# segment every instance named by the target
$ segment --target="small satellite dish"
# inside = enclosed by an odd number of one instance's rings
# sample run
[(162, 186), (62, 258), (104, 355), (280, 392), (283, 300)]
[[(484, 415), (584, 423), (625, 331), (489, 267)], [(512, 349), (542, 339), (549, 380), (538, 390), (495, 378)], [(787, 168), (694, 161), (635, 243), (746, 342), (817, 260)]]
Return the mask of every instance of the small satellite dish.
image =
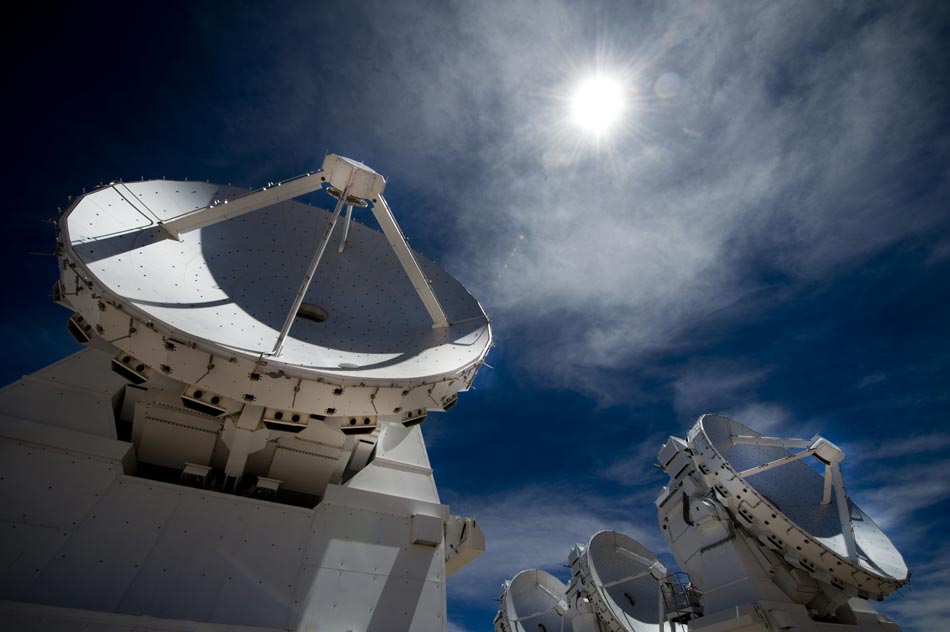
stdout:
[(565, 596), (566, 586), (554, 576), (544, 571), (531, 569), (519, 572), (512, 580), (504, 582), (500, 597), (501, 605), (495, 620), (495, 632), (570, 632), (572, 628), (570, 621), (564, 617), (567, 607)]
[[(386, 179), (365, 165), (330, 153), (318, 171), (253, 191), (210, 183), (166, 180), (108, 184), (77, 199), (60, 220), (63, 297), (102, 338), (148, 368), (222, 397), (259, 406), (331, 417), (355, 415), (403, 415), (418, 419), (416, 411), (451, 406), (458, 391), (468, 388), (491, 345), (490, 323), (477, 301), (448, 272), (409, 248), (382, 193)], [(323, 189), (334, 208), (332, 212), (293, 200), (298, 196)], [(353, 221), (353, 209), (373, 216), (382, 232)]]
[[(870, 517), (848, 498), (840, 468), (844, 455), (838, 447), (824, 438), (794, 439), (768, 437), (724, 416), (705, 414), (688, 434), (688, 442), (698, 467), (708, 480), (712, 477), (717, 498), (733, 515), (736, 523), (811, 575), (841, 589), (855, 589), (862, 598), (882, 599), (909, 581), (908, 568), (896, 548)], [(816, 471), (805, 461), (810, 458), (817, 460), (822, 472)]]
[(631, 537), (615, 531), (602, 531), (593, 535), (586, 546), (578, 545), (571, 559), (572, 573), (569, 602), (585, 597), (604, 629), (613, 632), (643, 632), (656, 630), (662, 616), (660, 583), (667, 575), (667, 570), (651, 551)]

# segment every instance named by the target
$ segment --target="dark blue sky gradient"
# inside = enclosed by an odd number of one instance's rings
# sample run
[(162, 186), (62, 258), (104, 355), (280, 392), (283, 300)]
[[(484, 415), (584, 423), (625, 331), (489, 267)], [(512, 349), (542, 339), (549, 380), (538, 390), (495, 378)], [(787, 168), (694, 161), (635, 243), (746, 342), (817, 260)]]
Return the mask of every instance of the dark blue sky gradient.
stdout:
[[(0, 373), (6, 384), (77, 349), (64, 328), (68, 314), (48, 298), (57, 275), (52, 252), (54, 229), (44, 222), (82, 188), (117, 179), (191, 178), (256, 186), (316, 168), (326, 150), (362, 160), (388, 177), (387, 196), (411, 244), (461, 279), (493, 317), (498, 345), (470, 391), (450, 414), (433, 415), (424, 427), (440, 491), (456, 512), (475, 514), (487, 531), (489, 553), (448, 582), (451, 630), (490, 630), (498, 584), (524, 566), (539, 565), (560, 574), (571, 545), (598, 528), (619, 528), (663, 550), (652, 502), (664, 480), (649, 464), (666, 435), (682, 434), (702, 412), (725, 412), (756, 428), (788, 436), (823, 434), (846, 449), (849, 492), (890, 534), (915, 572), (913, 584), (881, 607), (910, 631), (947, 621), (950, 555), (942, 527), (950, 515), (950, 403), (950, 181), (950, 79), (947, 72), (950, 14), (942, 3), (811, 3), (774, 18), (775, 5), (584, 3), (382, 6), (361, 4), (167, 3), (32, 5), (4, 24), (6, 247), (0, 250), (9, 285), (0, 330), (11, 352)], [(598, 65), (622, 74), (636, 94), (629, 125), (599, 147), (590, 146), (562, 119), (570, 86)], [(661, 77), (678, 87), (676, 95), (657, 96)]]

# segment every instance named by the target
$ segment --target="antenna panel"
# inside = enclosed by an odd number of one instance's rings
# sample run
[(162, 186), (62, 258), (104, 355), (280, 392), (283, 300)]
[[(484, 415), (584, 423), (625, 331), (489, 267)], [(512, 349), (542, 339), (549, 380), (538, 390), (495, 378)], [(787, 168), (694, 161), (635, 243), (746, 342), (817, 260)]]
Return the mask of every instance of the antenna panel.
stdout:
[[(492, 343), (489, 322), (477, 301), (441, 267), (414, 252), (415, 259), (445, 312), (449, 326), (435, 327), (412, 282), (383, 233), (354, 221), (348, 225), (345, 248), (327, 247), (286, 339), (274, 348), (308, 263), (332, 216), (328, 211), (290, 199), (168, 238), (163, 226), (207, 208), (226, 209), (230, 199), (236, 209), (245, 189), (205, 183), (158, 180), (111, 184), (76, 199), (61, 219), (63, 297), (102, 338), (172, 378), (207, 388), (238, 401), (323, 415), (400, 414), (411, 409), (441, 409), (469, 386)], [(395, 404), (381, 411), (377, 399)]]

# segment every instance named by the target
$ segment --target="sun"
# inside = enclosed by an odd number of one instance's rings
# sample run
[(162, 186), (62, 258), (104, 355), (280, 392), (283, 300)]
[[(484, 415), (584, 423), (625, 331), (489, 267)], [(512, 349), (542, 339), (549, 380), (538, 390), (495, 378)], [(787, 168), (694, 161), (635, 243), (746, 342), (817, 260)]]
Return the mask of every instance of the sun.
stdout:
[(577, 86), (571, 99), (571, 117), (574, 123), (586, 131), (595, 135), (600, 136), (613, 127), (623, 113), (625, 102), (623, 88), (619, 81), (604, 75), (596, 75), (586, 79)]

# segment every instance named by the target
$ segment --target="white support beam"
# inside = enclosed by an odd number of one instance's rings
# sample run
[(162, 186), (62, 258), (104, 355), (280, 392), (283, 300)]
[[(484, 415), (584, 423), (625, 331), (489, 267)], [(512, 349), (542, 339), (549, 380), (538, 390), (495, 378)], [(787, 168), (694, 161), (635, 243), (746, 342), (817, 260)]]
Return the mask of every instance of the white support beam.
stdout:
[(631, 575), (603, 584), (603, 588), (606, 589), (626, 582), (635, 580), (648, 575), (651, 575), (651, 571), (649, 568), (638, 573)]
[(380, 194), (372, 207), (372, 211), (385, 236), (396, 255), (429, 314), (433, 322), (433, 328), (449, 326), (448, 321), (439, 301), (423, 273), (405, 239), (384, 197)]
[(337, 252), (341, 254), (344, 252), (348, 239), (348, 237), (352, 220), (353, 205), (351, 204), (347, 206), (346, 211), (345, 221), (342, 238)]
[(657, 581), (658, 595), (658, 610), (659, 614), (658, 623), (658, 632), (665, 632), (666, 614), (666, 605), (662, 590), (662, 583)]
[[(535, 618), (552, 611), (558, 607), (555, 605), (542, 610), (535, 611), (525, 615), (512, 619), (513, 622), (521, 622), (528, 621)], [(546, 592), (550, 593), (550, 591), (546, 590), (541, 585), (537, 586)]]
[(339, 249), (340, 254), (345, 248), (352, 216), (352, 199), (372, 201), (372, 212), (433, 322), (433, 328), (450, 326), (447, 317), (429, 282), (415, 258), (382, 193), (386, 180), (367, 166), (355, 161), (332, 154), (328, 154), (320, 171), (299, 176), (231, 199), (227, 199), (159, 224), (169, 237), (179, 239), (182, 234), (242, 215), (320, 189), (326, 182), (339, 193), (339, 201), (327, 230), (295, 299), (294, 305), (278, 337), (273, 353), (278, 354), (321, 257), (344, 204), (347, 205), (346, 225)]
[(548, 587), (538, 583), (537, 587), (554, 599), (555, 601), (559, 602), (563, 600), (563, 596), (558, 595), (549, 589)]
[(301, 305), (309, 288), (318, 266), (324, 254), (346, 199), (346, 189), (344, 189), (310, 263), (306, 271), (284, 323), (275, 343), (272, 354), (279, 355), (283, 344), (296, 318)]
[(172, 238), (179, 239), (182, 234), (255, 211), (320, 189), (323, 183), (321, 170), (286, 180), (230, 199), (226, 199), (219, 202), (159, 224), (164, 231)]
[(813, 440), (771, 437), (750, 435), (733, 435), (731, 439), (734, 445), (746, 445), (771, 446), (793, 448), (808, 448), (812, 446)]
[(842, 533), (844, 537), (848, 558), (853, 562), (857, 562), (857, 555), (854, 531), (851, 519), (849, 506), (842, 474), (840, 468), (840, 464), (836, 462), (831, 464), (831, 469), (833, 485), (835, 493), (837, 507)]
[(647, 568), (647, 572), (649, 572), (655, 564), (656, 560), (645, 557), (627, 549), (621, 546), (615, 546), (615, 552), (642, 565)]
[(805, 450), (805, 451), (779, 459), (751, 468), (739, 472), (739, 476), (747, 477), (796, 461), (803, 459), (815, 453), (815, 450)]
[(823, 505), (828, 505), (831, 501), (832, 496), (833, 480), (832, 473), (833, 469), (830, 463), (825, 466), (823, 490), (823, 495), (821, 503)]

